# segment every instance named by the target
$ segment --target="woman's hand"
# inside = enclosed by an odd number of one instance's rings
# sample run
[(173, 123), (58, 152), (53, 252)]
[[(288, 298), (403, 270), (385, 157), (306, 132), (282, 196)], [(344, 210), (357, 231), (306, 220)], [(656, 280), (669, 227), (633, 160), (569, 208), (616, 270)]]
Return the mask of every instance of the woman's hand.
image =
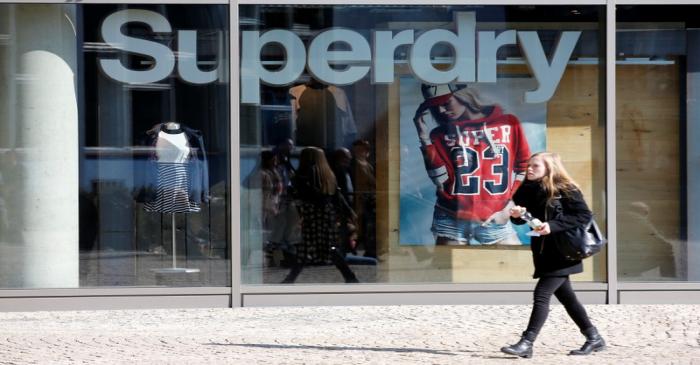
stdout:
[(545, 222), (536, 229), (535, 230), (540, 236), (547, 235), (551, 233), (551, 230), (549, 224), (546, 222)]
[(416, 111), (413, 121), (416, 128), (419, 140), (423, 144), (430, 144), (430, 137), (428, 127), (423, 117), (427, 113), (427, 109), (421, 104)]
[(510, 216), (514, 218), (519, 218), (526, 212), (526, 208), (525, 207), (517, 206), (517, 205), (511, 208), (510, 209)]

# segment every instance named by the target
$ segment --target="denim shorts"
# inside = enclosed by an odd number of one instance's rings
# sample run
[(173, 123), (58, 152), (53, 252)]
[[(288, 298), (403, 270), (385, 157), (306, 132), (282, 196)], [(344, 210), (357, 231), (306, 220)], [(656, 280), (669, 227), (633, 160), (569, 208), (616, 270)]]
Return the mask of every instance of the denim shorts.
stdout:
[(513, 228), (510, 222), (503, 224), (492, 223), (482, 226), (482, 222), (478, 221), (464, 220), (436, 210), (433, 217), (433, 221), (431, 229), (435, 238), (442, 237), (457, 241), (463, 245), (491, 245), (503, 240), (508, 240), (511, 242), (518, 242), (517, 234)]

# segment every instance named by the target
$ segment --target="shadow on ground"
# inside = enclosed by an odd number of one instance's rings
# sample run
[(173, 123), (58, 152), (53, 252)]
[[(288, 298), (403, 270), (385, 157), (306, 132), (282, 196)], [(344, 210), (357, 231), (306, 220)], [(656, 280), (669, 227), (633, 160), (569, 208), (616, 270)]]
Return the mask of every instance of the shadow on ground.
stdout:
[(387, 352), (410, 353), (425, 353), (439, 355), (457, 356), (453, 353), (448, 351), (413, 348), (385, 348), (363, 347), (333, 346), (292, 345), (268, 344), (247, 344), (225, 343), (209, 343), (204, 345), (223, 346), (230, 346), (249, 347), (271, 349), (310, 349), (334, 351), (368, 351)]

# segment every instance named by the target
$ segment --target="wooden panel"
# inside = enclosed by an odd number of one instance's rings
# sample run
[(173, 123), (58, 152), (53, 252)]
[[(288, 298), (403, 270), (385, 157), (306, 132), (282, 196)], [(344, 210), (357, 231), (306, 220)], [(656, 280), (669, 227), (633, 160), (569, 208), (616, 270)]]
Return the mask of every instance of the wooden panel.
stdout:
[[(600, 79), (600, 71), (597, 66), (585, 65), (568, 65), (555, 94), (547, 103), (547, 149), (560, 154), (568, 171), (581, 188), (587, 202), (602, 225), (605, 220), (605, 131), (604, 124), (601, 120)], [(572, 277), (573, 280), (586, 281), (604, 281), (606, 273), (606, 256), (601, 254), (584, 261), (584, 273)]]
[[(452, 248), (452, 259), (453, 281), (458, 282), (514, 282), (533, 281), (532, 276), (534, 269), (532, 263), (532, 253), (528, 247), (472, 247)], [(589, 259), (584, 260), (584, 273), (571, 276), (572, 281), (584, 281), (603, 280), (593, 276), (597, 269), (595, 260)], [(604, 264), (604, 253), (596, 257), (603, 257)]]
[(680, 89), (679, 70), (677, 65), (654, 66), (644, 65), (617, 66), (617, 148), (617, 208), (619, 271), (622, 278), (657, 279), (661, 277), (677, 277), (680, 262), (676, 262), (680, 254), (680, 148)]
[(525, 247), (518, 247), (521, 249), (515, 249), (508, 247), (465, 247), (463, 248), (455, 248), (452, 252), (452, 259), (453, 277), (455, 282), (471, 282), (475, 281), (484, 282), (519, 282), (532, 280), (531, 276), (533, 272), (532, 258), (532, 254), (529, 248)]

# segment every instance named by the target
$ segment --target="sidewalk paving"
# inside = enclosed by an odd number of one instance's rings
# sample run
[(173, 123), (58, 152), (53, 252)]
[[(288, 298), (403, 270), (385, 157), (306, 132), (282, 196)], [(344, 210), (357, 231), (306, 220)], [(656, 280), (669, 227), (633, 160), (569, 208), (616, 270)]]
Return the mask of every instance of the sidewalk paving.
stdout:
[(499, 351), (501, 346), (516, 341), (526, 324), (530, 307), (521, 305), (452, 305), (444, 306), (277, 307), (265, 308), (154, 310), (133, 310), (0, 313), (0, 364), (64, 364), (71, 363), (140, 364), (159, 363), (192, 364), (503, 364), (700, 364), (700, 305), (587, 305), (590, 316), (610, 346), (606, 351), (583, 357), (566, 356), (569, 350), (580, 346), (584, 340), (560, 305), (555, 305), (535, 347), (533, 359), (516, 359)]

